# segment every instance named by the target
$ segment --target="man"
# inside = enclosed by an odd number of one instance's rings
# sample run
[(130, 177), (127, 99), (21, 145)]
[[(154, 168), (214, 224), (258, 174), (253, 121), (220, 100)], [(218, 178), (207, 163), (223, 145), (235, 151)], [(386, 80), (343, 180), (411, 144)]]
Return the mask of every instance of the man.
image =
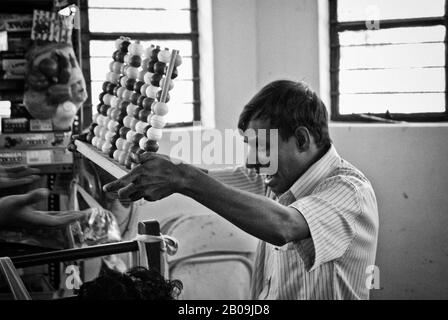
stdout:
[(39, 170), (25, 166), (4, 167), (0, 166), (0, 230), (11, 228), (34, 228), (38, 227), (57, 228), (65, 226), (86, 216), (87, 212), (73, 211), (43, 211), (37, 210), (33, 207), (49, 198), (49, 189), (42, 188), (31, 191), (25, 194), (16, 194), (18, 189), (37, 181), (39, 178)]
[[(305, 84), (282, 80), (268, 84), (245, 106), (240, 116), (238, 127), (244, 132), (278, 129), (278, 171), (266, 176), (265, 180), (241, 169), (230, 172), (206, 172), (184, 163), (174, 163), (164, 155), (143, 154), (141, 164), (122, 178), (105, 186), (106, 191), (118, 191), (119, 197), (155, 201), (177, 192), (192, 198), (261, 240), (257, 249), (251, 295), (255, 299), (369, 299), (366, 268), (374, 264), (377, 244), (378, 222), (377, 204), (372, 186), (362, 173), (339, 156), (329, 137), (327, 111), (321, 100)], [(256, 194), (227, 185), (226, 180), (236, 186), (252, 186), (251, 190), (259, 194), (267, 186), (267, 196)], [(262, 159), (264, 154), (256, 149), (257, 156)], [(272, 141), (262, 141), (268, 148)], [(264, 139), (259, 134), (256, 139)], [(248, 142), (252, 137), (246, 136)]]

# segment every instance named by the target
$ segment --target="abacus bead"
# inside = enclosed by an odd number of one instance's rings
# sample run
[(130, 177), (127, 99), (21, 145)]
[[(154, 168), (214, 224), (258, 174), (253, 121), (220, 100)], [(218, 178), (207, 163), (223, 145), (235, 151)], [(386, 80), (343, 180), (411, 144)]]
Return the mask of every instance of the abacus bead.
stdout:
[(148, 116), (151, 112), (151, 110), (149, 109), (143, 109), (139, 112), (138, 119), (142, 121), (146, 121), (146, 120)]
[(134, 118), (131, 120), (131, 122), (130, 126), (131, 130), (135, 131), (136, 124), (138, 123), (138, 119)]
[(109, 151), (108, 156), (111, 158), (113, 158), (113, 154), (116, 150), (116, 147), (113, 146), (113, 143), (112, 146)]
[(126, 140), (120, 137), (120, 138), (117, 139), (115, 143), (116, 146), (118, 150), (122, 150), (125, 142), (126, 142)]
[(147, 70), (145, 69), (141, 70), (138, 73), (137, 79), (140, 81), (144, 81), (144, 76), (147, 72)]
[(154, 114), (151, 118), (150, 123), (152, 127), (161, 129), (165, 127), (166, 123), (166, 121), (163, 116), (155, 115)]
[(113, 146), (116, 147), (116, 141), (118, 140), (119, 136), (119, 135), (115, 133), (115, 134), (111, 139), (110, 141)]
[(110, 70), (113, 72), (117, 74), (119, 74), (122, 66), (123, 64), (121, 62), (115, 61), (114, 63), (113, 61), (112, 69), (114, 70)]
[(147, 122), (143, 121), (138, 121), (135, 128), (135, 131), (139, 133), (145, 134), (146, 132), (146, 131), (150, 125)]
[(131, 130), (129, 131), (128, 131), (126, 135), (126, 139), (127, 141), (132, 143), (132, 142), (134, 135), (138, 134), (135, 131)]
[(156, 63), (155, 63), (154, 67), (154, 71), (156, 74), (163, 75), (165, 73), (166, 63), (160, 62), (160, 61)]
[(142, 87), (145, 83), (146, 82), (142, 81), (139, 80), (135, 82), (133, 90), (137, 93), (140, 93), (141, 86)]
[(100, 132), (100, 136), (98, 136), (102, 139), (105, 139), (105, 136), (108, 131), (106, 127), (102, 127), (101, 131)]
[(129, 78), (126, 76), (124, 76), (120, 78), (120, 84), (122, 87), (126, 87), (126, 83)]
[(157, 102), (154, 107), (154, 113), (157, 115), (161, 116), (165, 116), (168, 112), (168, 107), (166, 103), (161, 102)]
[(131, 99), (131, 96), (133, 92), (134, 91), (131, 91), (127, 89), (126, 89), (123, 94), (123, 100), (128, 101), (132, 100)]
[(147, 137), (149, 140), (153, 140), (158, 141), (162, 138), (162, 134), (163, 134), (161, 129), (150, 127), (147, 132)]
[(96, 136), (94, 136), (91, 141), (92, 146), (96, 147), (97, 142), (99, 138)]
[(139, 72), (138, 68), (131, 66), (126, 70), (126, 75), (131, 79), (137, 79), (138, 75), (138, 70)]
[(125, 84), (126, 89), (131, 91), (131, 93), (134, 89), (134, 86), (136, 82), (137, 82), (135, 78), (131, 78), (129, 77)]
[(120, 100), (117, 96), (113, 96), (111, 100), (111, 107), (116, 108), (118, 107)]
[(138, 97), (137, 105), (141, 107), (143, 107), (143, 103), (144, 99), (148, 98), (144, 95), (140, 95), (139, 99)]
[(102, 139), (100, 139), (97, 145), (97, 149), (102, 151), (102, 148), (103, 146), (106, 141)]
[(117, 96), (118, 98), (122, 98), (124, 91), (125, 93), (126, 88), (122, 86), (117, 90)]
[(139, 142), (139, 145), (140, 149), (141, 149), (145, 150), (145, 146), (147, 141), (148, 141), (148, 138), (144, 137), (142, 137)]
[(178, 74), (177, 68), (174, 68), (171, 76), (171, 79), (173, 79), (177, 78)]
[(126, 101), (124, 100), (120, 103), (119, 108), (119, 109), (121, 112), (125, 112), (127, 111), (127, 107), (131, 104), (130, 101)]
[(115, 108), (111, 106), (110, 105), (110, 109), (109, 107), (106, 113), (106, 116), (111, 119), (113, 118), (111, 116), (113, 112), (116, 108)]
[(155, 99), (147, 97), (146, 96), (142, 102), (142, 106), (144, 109), (151, 110), (151, 107), (152, 105), (155, 100)]
[(147, 84), (151, 84), (151, 79), (154, 74), (155, 73), (148, 72), (146, 74), (145, 72), (144, 79), (143, 77), (145, 83)]
[(108, 123), (107, 129), (108, 127), (108, 130), (115, 133), (117, 129), (119, 126), (119, 125), (118, 121), (112, 120)]
[(96, 114), (92, 115), (92, 121), (93, 123), (97, 123), (97, 119), (99, 115), (97, 112)]
[(123, 127), (119, 130), (119, 134), (121, 138), (126, 139), (127, 134), (130, 130), (130, 128), (123, 126), (125, 127)]
[(131, 146), (132, 148), (132, 143), (130, 141), (126, 141), (124, 145), (123, 146), (123, 152), (126, 152), (126, 154), (129, 150)]
[(144, 47), (138, 42), (134, 42), (128, 48), (130, 53), (135, 56), (140, 56), (142, 55), (144, 51)]
[(138, 108), (138, 106), (134, 104), (133, 105), (132, 103), (128, 105), (126, 111), (129, 116), (133, 116), (134, 111)]
[(140, 139), (144, 137), (144, 135), (139, 133), (137, 133), (132, 137), (132, 141), (131, 141), (133, 144), (138, 146)]
[(131, 99), (130, 99), (132, 103), (136, 105), (138, 102), (139, 96), (140, 98), (141, 94), (136, 92), (133, 92), (131, 96)]
[(102, 152), (106, 153), (110, 153), (109, 152), (112, 147), (112, 144), (110, 142), (106, 141), (105, 140), (104, 145), (103, 143), (101, 150), (102, 148)]
[(146, 48), (144, 53), (145, 57), (149, 59), (151, 56), (152, 52), (155, 48), (155, 46), (153, 45), (151, 45), (147, 48)]
[(110, 108), (110, 105), (105, 104), (101, 106), (100, 111), (101, 115), (105, 116), (106, 118), (107, 116), (107, 112)]
[(130, 66), (137, 69), (138, 68), (140, 67), (142, 62), (142, 58), (138, 55), (135, 55), (131, 56), (129, 63)]
[[(174, 84), (173, 80), (170, 79), (168, 82), (168, 90), (172, 90), (174, 88)], [(160, 87), (162, 87), (162, 89), (165, 85), (166, 79), (168, 78), (164, 77), (163, 77), (160, 82)]]
[(157, 141), (153, 140), (148, 140), (145, 145), (144, 148), (145, 151), (152, 152), (157, 152), (159, 149), (159, 145)]
[(140, 89), (140, 93), (144, 96), (147, 96), (146, 93), (147, 88), (151, 85), (145, 83)]
[(134, 118), (139, 119), (139, 115), (141, 110), (143, 110), (143, 107), (140, 107), (139, 105), (139, 107), (135, 109), (132, 115)]
[(181, 55), (177, 54), (175, 60), (174, 66), (177, 67), (181, 65), (182, 63), (182, 59)]
[(132, 117), (128, 115), (129, 116), (126, 116), (123, 120), (123, 125), (128, 128), (131, 128), (131, 123)]
[[(157, 100), (160, 101), (161, 101), (162, 90), (159, 90), (156, 95)], [(170, 100), (170, 95), (171, 94), (167, 93), (165, 99), (165, 101), (163, 102), (168, 103)]]
[(122, 151), (119, 155), (118, 162), (122, 165), (126, 164), (125, 163), (126, 157), (127, 157), (127, 153), (126, 153)]
[(170, 62), (171, 54), (169, 50), (165, 49), (166, 50), (161, 50), (158, 54), (158, 60), (164, 63), (168, 63)]
[(86, 139), (87, 143), (91, 143), (92, 139), (94, 138), (94, 134), (91, 132), (90, 132), (86, 135)]
[(156, 99), (157, 91), (159, 90), (158, 87), (151, 85), (146, 88), (146, 96), (149, 98)]
[(150, 61), (150, 59), (148, 58), (146, 58), (142, 60), (141, 65), (142, 69), (146, 71), (148, 67), (148, 65)]
[(105, 140), (109, 142), (111, 141), (112, 137), (116, 136), (115, 135), (115, 132), (109, 131), (108, 131), (105, 136)]
[(154, 74), (151, 78), (150, 83), (154, 86), (158, 87), (160, 83), (161, 78), (162, 80), (162, 75), (160, 74)]
[(94, 135), (95, 136), (97, 136), (98, 137), (100, 133), (102, 127), (100, 126), (96, 126), (93, 131)]
[(129, 64), (131, 56), (131, 55), (132, 54), (128, 53), (124, 56), (124, 60), (123, 58), (125, 64)]
[(114, 151), (113, 155), (113, 159), (116, 161), (118, 161), (121, 153), (122, 153), (122, 151), (117, 149), (117, 150)]

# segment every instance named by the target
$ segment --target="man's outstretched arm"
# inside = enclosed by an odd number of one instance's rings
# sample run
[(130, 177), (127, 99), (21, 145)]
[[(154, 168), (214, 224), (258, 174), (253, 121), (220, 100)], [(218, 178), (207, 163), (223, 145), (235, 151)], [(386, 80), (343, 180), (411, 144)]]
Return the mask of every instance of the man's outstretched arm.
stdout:
[(260, 239), (276, 245), (283, 245), (291, 241), (304, 239), (309, 237), (309, 231), (306, 221), (296, 209), (284, 206), (266, 197), (257, 195), (230, 187), (208, 176), (205, 172), (187, 164), (175, 164), (167, 157), (153, 154), (144, 156), (144, 161), (124, 177), (103, 187), (106, 192), (118, 192), (119, 198), (128, 198), (134, 201), (143, 198), (149, 201), (156, 201), (175, 193), (180, 193), (194, 199), (245, 231)]

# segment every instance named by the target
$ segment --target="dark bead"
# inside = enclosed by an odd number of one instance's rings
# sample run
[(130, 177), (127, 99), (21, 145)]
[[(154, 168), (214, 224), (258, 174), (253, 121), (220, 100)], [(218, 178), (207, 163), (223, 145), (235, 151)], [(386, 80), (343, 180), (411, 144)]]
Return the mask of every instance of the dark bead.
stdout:
[(150, 82), (151, 84), (156, 87), (159, 87), (160, 81), (162, 79), (162, 75), (158, 74), (155, 74), (151, 77)]
[(130, 42), (126, 40), (124, 41), (120, 44), (120, 51), (125, 54), (128, 52), (128, 48), (130, 44)]
[(113, 95), (117, 96), (117, 93), (118, 89), (122, 86), (117, 84), (114, 88), (113, 93)]
[(129, 89), (127, 90), (133, 91), (135, 83), (136, 83), (136, 79), (129, 78), (126, 82), (126, 89)]
[(151, 111), (150, 109), (142, 109), (139, 113), (138, 118), (141, 122), (142, 121), (146, 122), (149, 115), (150, 115)]
[(137, 104), (139, 107), (143, 107), (143, 101), (147, 98), (143, 95), (141, 95), (138, 99)]
[(138, 100), (141, 95), (142, 94), (140, 94), (136, 92), (134, 92), (133, 94), (132, 92), (131, 98), (131, 102), (136, 105), (138, 105)]
[(101, 114), (101, 109), (104, 104), (102, 103), (98, 104), (96, 107), (97, 113)]
[(147, 71), (151, 73), (152, 73), (156, 72), (154, 70), (154, 66), (157, 61), (151, 61), (148, 63), (148, 67)]
[(146, 110), (151, 110), (151, 107), (153, 103), (155, 100), (153, 98), (145, 97), (144, 101), (143, 99), (142, 107)]
[(106, 81), (104, 83), (103, 81), (102, 87), (102, 91), (107, 93), (108, 91), (107, 87), (108, 89), (109, 84), (111, 84), (110, 82)]
[(134, 83), (134, 87), (133, 89), (136, 93), (140, 93), (141, 87), (146, 83), (143, 81), (136, 81), (135, 85)]
[(135, 67), (137, 68), (141, 66), (142, 60), (142, 58), (141, 57), (137, 55), (133, 55), (130, 59), (129, 64), (130, 66)]
[(143, 109), (143, 107), (140, 107), (140, 106), (136, 108), (133, 113), (133, 117), (136, 119), (139, 119), (140, 111), (144, 110)]
[(174, 67), (172, 72), (171, 79), (174, 79), (178, 77), (178, 71), (176, 67)]
[(154, 71), (155, 73), (163, 75), (165, 72), (166, 64), (162, 62), (159, 61), (154, 64)]
[(119, 106), (119, 108), (121, 112), (124, 111), (126, 112), (128, 105), (132, 102), (128, 101), (122, 101)]
[(157, 152), (159, 149), (159, 145), (157, 141), (152, 140), (148, 140), (145, 144), (145, 151), (152, 152)]
[(144, 135), (139, 133), (136, 133), (133, 137), (131, 143), (137, 146), (138, 146), (140, 139), (144, 137)]
[(103, 101), (103, 97), (104, 97), (106, 93), (104, 92), (103, 92), (99, 94), (99, 100), (101, 103), (105, 103)]
[(93, 132), (95, 128), (98, 124), (93, 122), (89, 125), (89, 132), (93, 133)]
[(152, 50), (151, 55), (150, 57), (151, 61), (157, 62), (158, 60), (158, 53), (161, 51), (160, 46), (157, 46), (156, 48)]
[(117, 135), (114, 135), (111, 139), (110, 143), (114, 146), (115, 146), (115, 144), (118, 139), (119, 137), (120, 139), (120, 135), (119, 134), (115, 134)]
[(124, 59), (125, 53), (119, 50), (118, 50), (114, 52), (112, 57), (114, 61), (116, 61), (122, 63), (124, 62)]
[(87, 143), (91, 143), (92, 140), (94, 136), (94, 133), (93, 132), (89, 132), (86, 136), (86, 139)]
[(113, 145), (110, 150), (109, 153), (109, 157), (112, 158), (113, 158), (113, 155), (116, 150), (117, 150), (116, 146)]
[(113, 83), (109, 83), (106, 89), (106, 92), (112, 95), (114, 94), (114, 91), (117, 86), (117, 85)]
[(127, 132), (128, 133), (131, 129), (126, 127), (122, 127), (121, 129), (120, 127), (119, 133), (120, 137), (124, 139), (126, 139)]
[(111, 108), (111, 106), (107, 105), (102, 105), (100, 109), (100, 112), (103, 116), (107, 116), (107, 110)]

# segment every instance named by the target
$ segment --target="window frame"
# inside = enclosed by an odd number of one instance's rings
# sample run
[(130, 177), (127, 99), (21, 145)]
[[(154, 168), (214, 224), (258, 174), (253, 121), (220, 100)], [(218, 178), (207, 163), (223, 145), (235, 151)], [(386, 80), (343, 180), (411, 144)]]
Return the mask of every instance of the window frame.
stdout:
[[(331, 99), (331, 121), (361, 122), (377, 122), (377, 120), (369, 119), (358, 114), (340, 114), (339, 109), (339, 79), (340, 53), (339, 32), (344, 31), (358, 31), (366, 29), (365, 21), (338, 22), (338, 0), (329, 0), (330, 38), (330, 77)], [(444, 42), (445, 44), (445, 112), (433, 113), (412, 113), (408, 114), (396, 113), (385, 114), (387, 113), (369, 113), (366, 115), (382, 118), (387, 120), (391, 120), (411, 122), (439, 122), (448, 121), (448, 0), (445, 0), (445, 9), (444, 16), (440, 17), (397, 19), (380, 20), (381, 29), (387, 29), (401, 27), (445, 26), (447, 28)]]
[(166, 128), (185, 127), (193, 126), (194, 122), (201, 121), (200, 81), (199, 48), (199, 34), (198, 11), (198, 0), (190, 0), (190, 19), (191, 29), (190, 33), (108, 33), (90, 32), (89, 27), (88, 4), (88, 0), (80, 0), (81, 13), (82, 53), (83, 70), (89, 95), (89, 99), (86, 105), (89, 106), (89, 118), (92, 114), (91, 109), (93, 106), (92, 101), (90, 69), (90, 40), (115, 40), (121, 36), (127, 36), (134, 40), (146, 40), (150, 39), (159, 40), (190, 40), (192, 44), (192, 48), (193, 102), (193, 121), (181, 122), (167, 125)]

